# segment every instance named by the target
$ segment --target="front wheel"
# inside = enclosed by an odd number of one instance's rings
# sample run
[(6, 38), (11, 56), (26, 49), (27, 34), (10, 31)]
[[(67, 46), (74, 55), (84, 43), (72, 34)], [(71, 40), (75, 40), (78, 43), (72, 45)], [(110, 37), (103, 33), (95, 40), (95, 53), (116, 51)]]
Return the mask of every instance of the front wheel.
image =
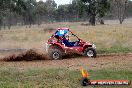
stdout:
[(96, 58), (96, 53), (95, 49), (91, 48), (86, 48), (84, 52), (85, 56), (91, 57), (92, 58)]

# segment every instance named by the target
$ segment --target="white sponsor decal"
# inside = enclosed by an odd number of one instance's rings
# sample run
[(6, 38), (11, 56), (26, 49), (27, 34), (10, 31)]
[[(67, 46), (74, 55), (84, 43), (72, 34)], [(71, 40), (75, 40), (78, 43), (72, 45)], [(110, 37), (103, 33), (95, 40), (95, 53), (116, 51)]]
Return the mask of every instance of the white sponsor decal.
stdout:
[(60, 30), (60, 34), (64, 34), (64, 30)]

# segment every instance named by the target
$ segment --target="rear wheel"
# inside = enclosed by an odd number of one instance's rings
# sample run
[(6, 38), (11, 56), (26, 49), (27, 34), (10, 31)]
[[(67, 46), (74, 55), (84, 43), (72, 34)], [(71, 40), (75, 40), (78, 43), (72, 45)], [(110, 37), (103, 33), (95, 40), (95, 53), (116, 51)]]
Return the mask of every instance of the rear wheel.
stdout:
[(50, 58), (55, 60), (62, 59), (62, 52), (58, 49), (52, 49), (49, 54)]
[(85, 56), (91, 57), (92, 58), (96, 58), (96, 53), (95, 49), (91, 48), (86, 48), (84, 52)]

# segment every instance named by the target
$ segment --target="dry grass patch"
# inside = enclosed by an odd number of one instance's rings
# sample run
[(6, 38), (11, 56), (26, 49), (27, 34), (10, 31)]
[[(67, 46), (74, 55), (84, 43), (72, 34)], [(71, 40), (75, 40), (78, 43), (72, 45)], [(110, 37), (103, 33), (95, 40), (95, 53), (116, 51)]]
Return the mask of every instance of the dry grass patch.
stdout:
[(60, 27), (68, 27), (76, 34), (82, 39), (86, 41), (88, 41), (92, 43), (95, 43), (97, 47), (97, 49), (110, 49), (114, 47), (126, 48), (131, 49), (132, 45), (132, 25), (130, 24), (125, 24), (121, 25), (117, 24), (102, 25), (90, 26), (82, 26), (81, 23), (83, 22), (72, 22), (74, 23), (66, 22), (60, 22), (62, 23), (57, 23), (43, 24), (39, 26), (35, 25), (34, 25), (30, 28), (22, 27), (24, 26), (16, 27), (12, 27), (12, 29), (10, 30), (1, 30), (0, 33), (0, 48), (21, 48), (30, 49), (34, 48), (37, 49), (44, 50), (45, 46), (45, 44), (49, 38), (54, 32), (55, 30), (53, 29)]

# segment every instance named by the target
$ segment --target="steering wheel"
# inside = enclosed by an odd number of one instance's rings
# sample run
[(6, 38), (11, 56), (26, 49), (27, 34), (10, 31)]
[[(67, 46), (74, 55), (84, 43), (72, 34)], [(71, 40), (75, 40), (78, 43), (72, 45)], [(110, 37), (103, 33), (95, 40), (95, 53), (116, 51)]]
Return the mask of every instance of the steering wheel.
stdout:
[(80, 42), (80, 38), (77, 42), (76, 40), (74, 46), (78, 46)]

